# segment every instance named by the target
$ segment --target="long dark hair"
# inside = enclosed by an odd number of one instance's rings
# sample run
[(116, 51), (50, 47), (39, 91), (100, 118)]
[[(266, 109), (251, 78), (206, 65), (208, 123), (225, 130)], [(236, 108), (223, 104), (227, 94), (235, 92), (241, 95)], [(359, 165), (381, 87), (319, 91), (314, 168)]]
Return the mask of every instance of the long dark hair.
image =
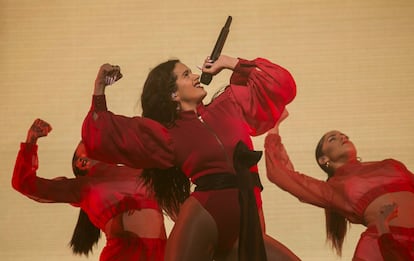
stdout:
[(179, 112), (177, 109), (179, 105), (178, 102), (172, 100), (172, 95), (177, 89), (176, 81), (177, 77), (173, 72), (176, 64), (181, 61), (177, 60), (169, 60), (160, 64), (150, 71), (144, 84), (143, 90), (141, 95), (142, 115), (144, 117), (150, 118), (157, 121), (166, 126), (172, 126), (177, 118), (179, 117)]
[(177, 216), (179, 212), (181, 204), (187, 199), (190, 193), (190, 189), (191, 185), (189, 179), (185, 175), (178, 167), (173, 167), (165, 170), (156, 168), (152, 169), (144, 169), (141, 176), (144, 181), (144, 184), (153, 192), (158, 203), (165, 213), (169, 216), (174, 220)]
[[(172, 94), (177, 91), (176, 76), (173, 71), (176, 64), (180, 62), (177, 58), (160, 64), (151, 70), (145, 82), (141, 96), (142, 112), (142, 116), (149, 118), (161, 123), (168, 128), (174, 126), (176, 120), (179, 116), (179, 103), (172, 100)], [(154, 192), (157, 201), (166, 214), (174, 219), (178, 214), (180, 206), (190, 194), (190, 182), (180, 168), (176, 166), (168, 169), (159, 169), (155, 168), (149, 169), (144, 169), (142, 175), (146, 185)]]
[[(69, 244), (74, 254), (82, 255), (88, 256), (91, 251), (92, 253), (93, 246), (96, 245), (100, 238), (101, 234), (100, 229), (95, 226), (90, 220), (86, 213), (81, 209), (80, 209), (77, 223), (74, 230), (72, 237)], [(76, 166), (76, 162), (77, 162), (79, 158), (77, 154), (77, 149), (74, 153), (72, 161), (72, 168), (73, 172), (76, 177), (86, 175), (88, 171), (81, 170)]]
[[(336, 211), (329, 209), (325, 208), (326, 232), (327, 240), (331, 243), (331, 247), (335, 250), (338, 255), (341, 256), (344, 239), (346, 235), (349, 226), (349, 222), (345, 218), (345, 217)], [(317, 163), (320, 167), (328, 176), (327, 180), (334, 176), (334, 170), (327, 165), (319, 163), (319, 158), (325, 155), (322, 149), (325, 138), (325, 134), (319, 141), (315, 150), (315, 156)]]

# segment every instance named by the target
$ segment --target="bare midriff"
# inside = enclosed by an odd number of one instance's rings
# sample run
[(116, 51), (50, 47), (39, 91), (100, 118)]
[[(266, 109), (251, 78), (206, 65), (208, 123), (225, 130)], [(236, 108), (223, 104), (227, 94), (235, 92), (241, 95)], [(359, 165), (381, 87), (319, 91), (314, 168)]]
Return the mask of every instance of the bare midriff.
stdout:
[(376, 220), (380, 213), (380, 209), (383, 205), (396, 203), (398, 207), (398, 216), (391, 220), (389, 226), (396, 226), (410, 228), (414, 228), (414, 193), (409, 191), (401, 191), (399, 192), (388, 193), (380, 196), (371, 202), (366, 209), (364, 213), (364, 217), (367, 226), (375, 226)]
[(107, 238), (124, 237), (156, 238), (166, 239), (166, 235), (163, 216), (159, 211), (152, 209), (142, 209), (140, 210), (131, 210), (127, 212), (122, 213), (109, 220), (105, 226), (105, 233)]

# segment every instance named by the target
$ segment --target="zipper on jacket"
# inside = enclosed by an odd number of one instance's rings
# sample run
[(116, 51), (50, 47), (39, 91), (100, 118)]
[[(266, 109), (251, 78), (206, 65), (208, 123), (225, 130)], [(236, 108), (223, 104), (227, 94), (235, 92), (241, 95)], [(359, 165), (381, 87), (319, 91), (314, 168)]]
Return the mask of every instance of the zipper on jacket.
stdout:
[(205, 122), (201, 116), (202, 115), (197, 116), (197, 117), (201, 123), (205, 126), (208, 131), (210, 131), (217, 141), (222, 149), (226, 159), (227, 163), (231, 170), (232, 168), (233, 170), (233, 165), (230, 160), (229, 155), (227, 154), (223, 143), (218, 136), (210, 126)]

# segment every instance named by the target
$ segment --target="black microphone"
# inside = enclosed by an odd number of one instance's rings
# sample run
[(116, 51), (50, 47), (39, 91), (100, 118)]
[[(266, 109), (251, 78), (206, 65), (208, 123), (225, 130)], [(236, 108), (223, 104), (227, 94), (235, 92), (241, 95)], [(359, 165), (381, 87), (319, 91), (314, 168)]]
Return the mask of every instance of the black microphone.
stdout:
[[(221, 31), (214, 48), (210, 57), (210, 60), (215, 61), (219, 58), (228, 34), (229, 32), (230, 25), (232, 21), (232, 17), (228, 16), (227, 20), (224, 26)], [(202, 73), (200, 78), (200, 82), (206, 85), (210, 84), (210, 83), (212, 79), (213, 75), (208, 73)]]

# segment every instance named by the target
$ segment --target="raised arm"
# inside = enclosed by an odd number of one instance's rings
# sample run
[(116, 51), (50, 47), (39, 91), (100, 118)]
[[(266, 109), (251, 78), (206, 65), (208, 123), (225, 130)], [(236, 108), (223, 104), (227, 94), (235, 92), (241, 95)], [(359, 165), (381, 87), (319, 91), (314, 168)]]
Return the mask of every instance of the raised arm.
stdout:
[(157, 122), (146, 118), (138, 117), (128, 117), (120, 115), (116, 115), (108, 110), (104, 93), (107, 86), (115, 82), (122, 77), (119, 66), (105, 64), (100, 67), (95, 84), (92, 106), (83, 123), (82, 130), (82, 138), (89, 155), (93, 158), (110, 163), (121, 163), (134, 168), (167, 168), (173, 166), (174, 156), (172, 146), (172, 142), (168, 133), (167, 129)]
[(255, 136), (263, 134), (273, 127), (281, 115), (284, 110), (286, 105), (290, 103), (296, 95), (296, 85), (292, 76), (288, 70), (263, 58), (258, 58), (251, 61), (239, 58), (237, 63), (233, 70), (228, 91), (231, 100), (237, 103), (240, 107), (247, 123), (248, 123), (251, 130), (251, 135)]
[(67, 179), (63, 177), (54, 179), (46, 179), (35, 176), (38, 168), (38, 157), (37, 152), (38, 148), (37, 143), (38, 138), (46, 136), (52, 129), (48, 123), (40, 119), (36, 119), (31, 126), (27, 134), (26, 142), (20, 144), (20, 149), (18, 153), (12, 178), (12, 187), (24, 195), (34, 200), (45, 203), (57, 202), (70, 203), (78, 203), (80, 199), (79, 187), (82, 186), (82, 181), (77, 179)]
[(274, 152), (278, 155), (279, 159), (279, 163), (283, 165), (287, 170), (294, 171), (294, 167), (288, 155), (279, 135), (279, 127), (280, 123), (286, 119), (289, 115), (288, 109), (284, 109), (279, 119), (276, 123), (274, 127), (268, 131), (268, 135), (274, 134), (278, 136), (274, 137), (277, 141), (272, 143), (274, 144), (273, 148)]
[[(327, 182), (321, 181), (295, 171), (283, 144), (282, 144), (278, 129), (280, 121), (278, 122), (271, 131), (270, 130), (265, 139), (265, 153), (267, 176), (270, 181), (299, 199), (300, 201), (318, 206), (324, 208), (328, 208), (333, 206), (334, 198), (337, 198), (333, 189)], [(283, 112), (281, 120), (287, 117), (286, 112)]]

